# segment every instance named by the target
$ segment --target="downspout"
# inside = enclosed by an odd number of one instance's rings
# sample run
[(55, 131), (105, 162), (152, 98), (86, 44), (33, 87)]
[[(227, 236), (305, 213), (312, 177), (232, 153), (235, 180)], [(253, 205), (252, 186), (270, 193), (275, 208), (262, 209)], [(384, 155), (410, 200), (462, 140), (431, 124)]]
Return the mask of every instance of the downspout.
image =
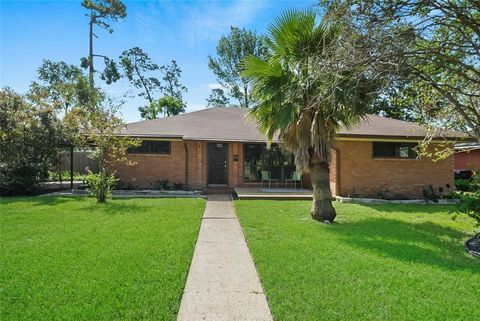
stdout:
[(337, 180), (335, 188), (336, 191), (335, 192), (336, 196), (340, 196), (340, 180), (341, 182), (340, 175), (341, 175), (340, 168), (340, 148), (336, 149), (336, 174)]
[(186, 142), (184, 140), (185, 157), (185, 184), (184, 182), (185, 188), (188, 188), (188, 156), (188, 150)]

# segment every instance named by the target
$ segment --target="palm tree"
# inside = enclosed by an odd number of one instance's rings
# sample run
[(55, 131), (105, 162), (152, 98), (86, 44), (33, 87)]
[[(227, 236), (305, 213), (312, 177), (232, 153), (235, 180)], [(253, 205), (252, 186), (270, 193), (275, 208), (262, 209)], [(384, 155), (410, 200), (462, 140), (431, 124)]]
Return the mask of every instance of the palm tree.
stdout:
[(294, 154), (296, 167), (300, 171), (310, 173), (313, 187), (313, 202), (310, 215), (316, 220), (333, 222), (336, 216), (329, 184), (329, 167), (335, 135), (342, 126), (351, 127), (365, 116), (368, 99), (371, 99), (369, 84), (362, 81), (360, 74), (344, 68), (341, 61), (338, 61), (342, 33), (340, 27), (329, 23), (324, 19), (319, 22), (316, 13), (310, 10), (301, 11), (289, 10), (276, 19), (269, 28), (269, 36), (267, 42), (270, 54), (266, 61), (252, 55), (247, 57), (244, 64), (244, 75), (252, 84), (252, 91), (259, 103), (249, 113), (257, 122), (260, 129), (268, 136), (270, 143), (277, 134), (281, 146)]

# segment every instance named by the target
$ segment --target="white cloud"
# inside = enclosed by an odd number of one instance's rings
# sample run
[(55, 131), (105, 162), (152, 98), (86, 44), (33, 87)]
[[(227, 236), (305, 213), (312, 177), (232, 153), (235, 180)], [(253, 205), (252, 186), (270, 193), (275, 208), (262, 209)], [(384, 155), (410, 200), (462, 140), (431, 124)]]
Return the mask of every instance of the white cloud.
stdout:
[(224, 89), (224, 88), (221, 84), (217, 83), (210, 83), (206, 85), (208, 86), (208, 88), (212, 90), (215, 89)]
[[(230, 26), (235, 26), (242, 27), (255, 21), (257, 15), (267, 9), (274, 2), (268, 1), (236, 0), (231, 2), (223, 1), (205, 1), (197, 2), (193, 5), (189, 3), (179, 7), (178, 3), (173, 4), (178, 7), (175, 13), (182, 21), (182, 30), (183, 36), (187, 43), (192, 46), (205, 41), (215, 41), (229, 30)], [(172, 13), (172, 11), (166, 11)]]

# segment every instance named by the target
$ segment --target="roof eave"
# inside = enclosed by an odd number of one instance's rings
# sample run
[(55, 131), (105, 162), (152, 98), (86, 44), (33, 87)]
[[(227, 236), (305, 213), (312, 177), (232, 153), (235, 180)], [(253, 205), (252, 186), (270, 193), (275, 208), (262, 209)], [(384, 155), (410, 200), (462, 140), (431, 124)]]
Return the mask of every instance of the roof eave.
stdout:
[[(336, 139), (345, 140), (349, 139), (354, 140), (375, 140), (379, 141), (384, 140), (386, 141), (391, 140), (402, 140), (419, 141), (424, 140), (426, 136), (412, 135), (380, 135), (358, 134), (337, 134), (335, 137)], [(451, 141), (453, 142), (461, 140), (463, 141), (466, 139), (461, 137), (454, 137), (448, 136), (450, 137), (434, 137), (432, 141)]]

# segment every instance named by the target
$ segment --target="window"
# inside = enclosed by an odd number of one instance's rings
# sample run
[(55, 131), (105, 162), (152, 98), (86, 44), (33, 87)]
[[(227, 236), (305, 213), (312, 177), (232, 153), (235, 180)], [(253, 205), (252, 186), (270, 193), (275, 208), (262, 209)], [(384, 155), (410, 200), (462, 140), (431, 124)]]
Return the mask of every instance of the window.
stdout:
[(261, 182), (261, 171), (264, 170), (270, 171), (272, 178), (283, 180), (287, 178), (291, 178), (292, 174), (295, 170), (293, 155), (285, 152), (281, 152), (278, 145), (272, 145), (268, 150), (265, 144), (244, 144), (244, 181), (249, 182)]
[(171, 142), (169, 141), (142, 141), (140, 146), (134, 148), (130, 148), (128, 149), (128, 153), (135, 154), (155, 154), (170, 155), (171, 151)]
[(373, 158), (402, 158), (415, 159), (418, 155), (414, 149), (417, 147), (417, 143), (401, 143), (379, 142), (373, 142)]

